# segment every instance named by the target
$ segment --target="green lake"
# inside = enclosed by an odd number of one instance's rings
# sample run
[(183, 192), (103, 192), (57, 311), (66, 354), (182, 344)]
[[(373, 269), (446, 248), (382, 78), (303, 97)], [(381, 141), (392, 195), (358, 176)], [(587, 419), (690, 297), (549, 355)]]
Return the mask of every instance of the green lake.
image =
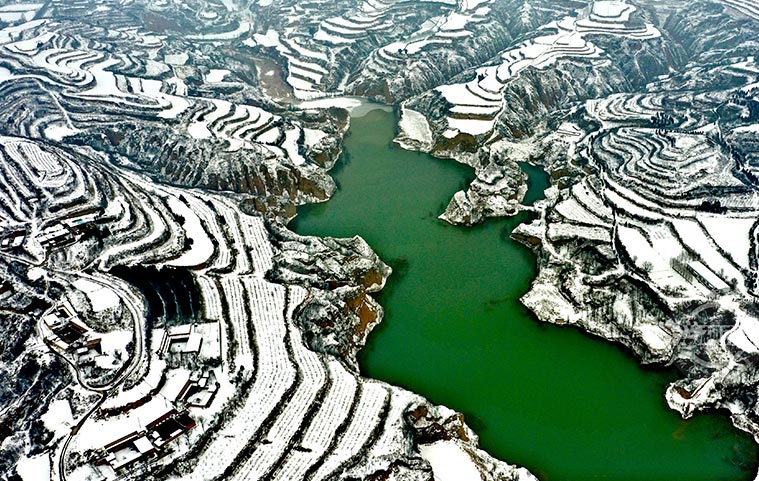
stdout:
[[(479, 434), (481, 446), (496, 457), (527, 467), (543, 481), (679, 481), (750, 480), (757, 463), (757, 447), (749, 436), (736, 432), (725, 415), (700, 415), (686, 422), (667, 407), (663, 395), (667, 383), (677, 377), (673, 370), (643, 369), (626, 350), (571, 328), (540, 324), (519, 302), (537, 271), (532, 253), (509, 238), (510, 232), (524, 217), (489, 221), (474, 228), (453, 227), (437, 219), (452, 195), (474, 178), (470, 168), (423, 154), (405, 151), (394, 145), (395, 114), (376, 109), (359, 118), (354, 118), (343, 157), (332, 173), (340, 188), (329, 203), (302, 207), (290, 227), (302, 234), (339, 237), (362, 236), (395, 271), (378, 299), (387, 315), (371, 335), (360, 360), (363, 374), (404, 387), (464, 413), (470, 426)], [(539, 197), (547, 180), (532, 169), (530, 198)]]

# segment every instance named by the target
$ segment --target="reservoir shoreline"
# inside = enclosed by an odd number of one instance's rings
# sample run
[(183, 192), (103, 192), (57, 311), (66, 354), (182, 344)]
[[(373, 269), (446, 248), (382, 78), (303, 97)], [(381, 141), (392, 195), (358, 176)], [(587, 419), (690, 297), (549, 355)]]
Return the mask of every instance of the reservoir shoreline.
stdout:
[(685, 421), (667, 407), (662, 394), (664, 386), (676, 378), (675, 370), (639, 366), (628, 351), (580, 331), (540, 323), (519, 301), (536, 275), (535, 256), (509, 236), (524, 217), (492, 220), (471, 228), (454, 227), (436, 219), (451, 195), (473, 179), (471, 168), (400, 148), (392, 143), (397, 118), (387, 112), (375, 110), (353, 120), (343, 156), (332, 173), (340, 187), (329, 203), (301, 207), (290, 228), (301, 234), (340, 237), (362, 236), (395, 271), (377, 299), (385, 309), (385, 320), (372, 332), (360, 358), (362, 374), (404, 387), (464, 413), (471, 427), (479, 434), (482, 447), (495, 456), (527, 467), (542, 479), (578, 480), (598, 479), (631, 480), (752, 480), (754, 465), (737, 465), (737, 460), (756, 459), (756, 447), (748, 436), (734, 430), (725, 415), (707, 414)]

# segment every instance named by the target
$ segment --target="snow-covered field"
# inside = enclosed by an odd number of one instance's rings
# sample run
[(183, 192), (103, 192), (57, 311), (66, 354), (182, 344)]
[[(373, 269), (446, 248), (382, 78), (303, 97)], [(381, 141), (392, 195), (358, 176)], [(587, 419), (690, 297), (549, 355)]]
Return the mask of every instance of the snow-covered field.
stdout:
[(76, 288), (84, 292), (89, 299), (94, 311), (98, 312), (117, 307), (120, 303), (119, 297), (110, 287), (96, 283), (87, 278), (80, 278), (73, 283)]

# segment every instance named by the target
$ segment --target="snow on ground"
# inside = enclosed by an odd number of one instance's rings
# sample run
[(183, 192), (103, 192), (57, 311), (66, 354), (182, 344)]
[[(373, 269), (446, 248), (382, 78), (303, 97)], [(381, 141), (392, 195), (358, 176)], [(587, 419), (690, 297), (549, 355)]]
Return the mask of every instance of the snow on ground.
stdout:
[(659, 326), (655, 324), (647, 323), (641, 323), (637, 328), (646, 344), (654, 351), (665, 351), (669, 345), (672, 339), (670, 335)]
[(531, 290), (520, 299), (523, 304), (538, 315), (541, 321), (559, 324), (573, 323), (580, 319), (581, 315), (573, 305), (569, 303), (561, 292), (557, 287), (547, 283), (540, 283), (534, 282)]
[[(57, 141), (61, 141), (65, 137), (71, 136), (77, 134), (80, 130), (59, 124), (55, 124), (49, 126), (45, 128), (44, 133), (45, 137), (50, 140)], [(0, 72), (0, 81), (2, 81), (2, 72)]]
[(433, 140), (432, 133), (427, 120), (424, 115), (410, 108), (403, 107), (399, 127), (400, 131), (410, 139), (422, 144), (422, 150), (426, 150), (432, 146)]
[(22, 456), (19, 460), (16, 466), (16, 471), (23, 481), (38, 481), (51, 479), (50, 468), (50, 460), (48, 455), (42, 453), (42, 455), (31, 457)]
[(465, 28), (470, 21), (471, 17), (457, 13), (454, 13), (448, 17), (447, 21), (445, 22), (441, 28), (443, 30), (461, 30)]
[(189, 55), (185, 52), (175, 54), (168, 54), (163, 57), (166, 64), (179, 66), (185, 65), (189, 59)]
[(226, 76), (230, 74), (230, 71), (226, 69), (211, 69), (209, 73), (206, 76), (205, 81), (209, 83), (218, 83), (223, 81)]
[[(682, 256), (685, 252), (683, 246), (670, 230), (664, 222), (655, 226), (649, 225), (644, 227), (626, 226), (619, 226), (617, 230), (618, 239), (632, 258), (637, 268), (641, 270), (648, 270), (648, 276), (654, 284), (660, 287), (680, 288), (684, 289), (687, 295), (700, 296), (709, 295), (710, 291), (698, 281), (688, 281), (672, 268), (671, 260)], [(644, 236), (643, 232), (647, 233), (648, 237)]]
[(475, 136), (485, 134), (491, 131), (494, 125), (494, 120), (465, 119), (453, 118), (449, 118), (448, 121), (449, 128), (456, 131), (470, 134)]
[(595, 1), (592, 6), (592, 14), (597, 15), (606, 19), (612, 19), (621, 22), (627, 22), (632, 11), (634, 11), (634, 7), (621, 1)]
[(733, 8), (740, 13), (747, 16), (755, 19), (759, 19), (759, 4), (755, 3), (750, 0), (723, 0), (724, 3)]
[(250, 38), (243, 41), (243, 44), (252, 47), (259, 45), (265, 47), (277, 47), (282, 45), (279, 39), (279, 33), (274, 30), (270, 29), (264, 34), (255, 34)]
[(14, 23), (21, 20), (25, 14), (21, 12), (0, 12), (0, 21), (8, 23)]
[[(105, 400), (101, 407), (105, 410), (117, 408), (136, 402), (149, 395), (150, 391), (156, 388), (160, 383), (166, 368), (166, 363), (163, 359), (154, 358), (151, 361), (147, 375), (135, 386), (125, 391), (119, 391), (114, 395)], [(152, 348), (153, 353), (163, 337), (164, 329), (156, 329), (151, 340)]]
[(35, 281), (42, 278), (47, 275), (47, 272), (43, 269), (39, 267), (31, 267), (27, 272), (27, 278), (31, 281)]
[(222, 354), (221, 349), (220, 327), (218, 322), (206, 322), (194, 325), (193, 330), (199, 334), (202, 338), (202, 341), (199, 356), (202, 359), (220, 358)]
[(746, 126), (738, 127), (734, 129), (734, 132), (745, 133), (759, 133), (759, 124), (753, 124)]
[(73, 282), (74, 287), (85, 293), (90, 301), (93, 311), (98, 312), (117, 307), (121, 302), (115, 291), (108, 287), (84, 278), (80, 278)]
[(469, 455), (454, 441), (438, 441), (431, 444), (419, 445), (420, 455), (429, 462), (432, 467), (434, 479), (436, 481), (481, 481), (481, 476), (476, 466)]
[(207, 128), (208, 122), (195, 122), (187, 126), (187, 133), (195, 139), (201, 140), (209, 138), (213, 135)]
[(44, 4), (39, 3), (33, 4), (11, 4), (0, 7), (0, 21), (11, 23), (22, 21), (27, 22), (33, 20), (38, 11)]
[(20, 3), (16, 4), (11, 4), (0, 7), (0, 12), (18, 11), (39, 10), (43, 5), (43, 3), (35, 3), (29, 4)]
[(322, 29), (319, 29), (316, 33), (314, 37), (315, 40), (327, 43), (337, 44), (335, 45), (354, 43), (356, 39), (340, 37), (329, 33)]
[(699, 222), (703, 225), (715, 242), (730, 255), (735, 262), (745, 269), (749, 269), (749, 252), (751, 248), (751, 237), (750, 232), (752, 227), (758, 221), (754, 218), (737, 218), (729, 219), (724, 216), (707, 216), (698, 216)]
[(492, 106), (464, 106), (458, 105), (451, 108), (450, 111), (454, 113), (465, 115), (482, 116), (494, 116), (499, 113), (500, 109), (500, 105)]
[(261, 143), (268, 144), (272, 145), (276, 143), (279, 138), (280, 131), (275, 128), (271, 128), (256, 137), (256, 141)]
[(127, 414), (103, 419), (96, 419), (92, 417), (83, 425), (79, 435), (74, 438), (75, 449), (80, 452), (89, 449), (99, 449), (108, 444), (132, 433), (144, 430), (145, 426), (170, 412), (174, 409), (173, 405), (162, 396), (156, 396), (146, 403), (131, 410)]
[(55, 437), (63, 436), (69, 433), (72, 427), (75, 423), (72, 412), (70, 402), (66, 399), (59, 399), (50, 403), (47, 412), (40, 417), (46, 429), (54, 433)]
[[(721, 274), (717, 279), (726, 280), (734, 279), (738, 281), (739, 289), (743, 286), (745, 281), (741, 272), (728, 262), (710, 241), (701, 229), (697, 222), (687, 219), (673, 219), (672, 224), (682, 240), (687, 245), (695, 252), (696, 252), (708, 269)], [(706, 279), (712, 281), (711, 277), (707, 273)], [(716, 278), (711, 284), (716, 287)]]
[(182, 217), (184, 220), (182, 224), (185, 234), (192, 242), (190, 249), (185, 251), (181, 256), (166, 263), (167, 265), (179, 267), (189, 267), (198, 266), (206, 262), (214, 254), (214, 244), (203, 227), (197, 214), (184, 203), (174, 196), (170, 196), (167, 200), (167, 204), (173, 213)]
[(748, 353), (755, 353), (759, 352), (759, 320), (746, 316), (738, 316), (739, 327), (729, 334), (727, 339), (742, 350)]
[(618, 238), (632, 258), (639, 264), (637, 268), (642, 268), (642, 264), (646, 262), (651, 262), (655, 269), (669, 267), (669, 259), (663, 258), (658, 251), (653, 248), (653, 247), (640, 230), (636, 228), (620, 225), (617, 230), (617, 234)]
[(0, 83), (10, 79), (12, 76), (12, 74), (10, 70), (6, 68), (2, 67), (0, 67)]
[(168, 370), (165, 382), (160, 391), (159, 390), (159, 395), (169, 401), (176, 402), (182, 393), (190, 378), (191, 372), (187, 369), (183, 368)]
[(7, 27), (3, 29), (0, 29), (0, 45), (10, 42), (19, 35), (19, 33), (29, 29), (31, 29), (44, 24), (47, 20), (42, 19), (38, 19), (18, 25), (11, 27)]
[(569, 197), (556, 205), (555, 211), (563, 217), (568, 220), (579, 223), (598, 226), (609, 226), (609, 223), (588, 210), (574, 197)]
[(180, 96), (188, 96), (188, 88), (184, 81), (176, 76), (174, 76), (166, 80), (166, 84), (170, 85), (174, 87), (173, 94)]
[(305, 100), (312, 99), (316, 99), (324, 96), (324, 93), (313, 89), (314, 84), (308, 81), (289, 75), (287, 78), (287, 82), (292, 88), (296, 98)]
[(131, 331), (123, 330), (119, 330), (97, 335), (101, 338), (101, 345), (104, 353), (113, 353), (118, 351), (125, 352), (127, 345), (133, 341), (134, 336)]
[(490, 3), (490, 0), (462, 0), (461, 5), (463, 10), (474, 10), (480, 5), (484, 3)]
[(579, 239), (577, 238), (592, 240), (598, 242), (609, 243), (611, 240), (609, 229), (602, 227), (594, 227), (584, 226), (567, 223), (553, 222), (548, 227), (547, 236), (553, 241), (560, 239)]
[(197, 139), (205, 139), (213, 136), (212, 132), (208, 129), (208, 125), (218, 119), (230, 112), (232, 108), (232, 104), (226, 101), (215, 99), (210, 100), (214, 105), (215, 109), (214, 111), (206, 115), (204, 121), (196, 121), (190, 124), (187, 128), (188, 134)]
[(444, 85), (437, 87), (437, 90), (451, 103), (455, 105), (490, 106), (500, 106), (501, 102), (500, 98), (497, 100), (488, 100), (474, 94), (468, 89), (467, 89), (465, 84), (456, 84), (452, 85)]
[(285, 141), (282, 145), (291, 161), (296, 165), (303, 165), (306, 161), (304, 157), (299, 153), (298, 142), (300, 134), (300, 129), (293, 127), (285, 132)]
[(439, 43), (439, 41), (432, 39), (425, 40), (413, 42), (406, 44), (406, 52), (409, 56), (417, 53), (421, 51), (426, 46)]
[[(326, 53), (303, 47), (299, 42), (298, 44), (297, 38), (290, 38), (289, 41), (289, 45), (298, 55), (297, 60), (304, 63), (306, 58), (318, 59), (324, 62), (330, 62), (330, 57)], [(312, 64), (319, 70), (325, 70), (321, 66), (317, 64)]]
[(149, 59), (145, 59), (145, 67), (146, 71), (145, 75), (148, 77), (157, 77), (163, 75), (169, 71), (169, 67), (164, 63)]
[[(179, 96), (167, 94), (162, 91), (163, 84), (160, 80), (138, 79), (139, 87), (143, 94), (159, 101), (163, 105), (163, 110), (157, 115), (161, 118), (175, 118), (181, 113), (185, 111), (190, 105), (187, 99)], [(175, 81), (175, 85), (177, 88), (177, 93), (181, 94), (183, 89), (187, 87)], [(166, 84), (172, 84), (168, 80)]]
[(234, 0), (221, 0), (222, 3), (229, 12), (233, 12), (239, 10), (239, 6), (236, 4)]
[(642, 220), (648, 220), (659, 221), (669, 219), (666, 215), (653, 211), (658, 208), (654, 203), (639, 195), (634, 191), (626, 189), (619, 183), (607, 176), (604, 176), (604, 181), (609, 188), (604, 190), (604, 195), (609, 205), (630, 214), (631, 217)]
[(327, 133), (317, 129), (303, 128), (304, 136), (304, 144), (310, 147), (318, 144), (323, 138), (327, 137)]
[(90, 73), (95, 77), (95, 84), (92, 88), (81, 93), (80, 96), (106, 97), (110, 96), (115, 97), (123, 97), (124, 94), (118, 89), (115, 76), (112, 72), (105, 70), (108, 68), (116, 65), (120, 62), (115, 58), (111, 58), (100, 63), (90, 69)]
[(142, 41), (141, 46), (146, 47), (156, 48), (160, 48), (163, 44), (163, 39), (164, 37), (156, 35), (149, 35), (138, 33), (139, 39)]

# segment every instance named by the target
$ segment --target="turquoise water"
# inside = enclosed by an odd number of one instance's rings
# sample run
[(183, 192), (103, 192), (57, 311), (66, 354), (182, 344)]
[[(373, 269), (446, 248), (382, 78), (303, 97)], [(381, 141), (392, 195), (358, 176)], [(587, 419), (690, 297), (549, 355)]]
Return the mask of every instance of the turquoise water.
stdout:
[[(512, 229), (526, 218), (493, 220), (473, 228), (452, 227), (436, 218), (453, 194), (474, 178), (470, 168), (422, 154), (404, 151), (391, 143), (396, 122), (392, 113), (375, 111), (354, 120), (342, 159), (333, 172), (340, 189), (328, 203), (302, 207), (291, 227), (301, 234), (342, 237), (361, 235), (395, 271), (378, 299), (387, 312), (383, 323), (372, 333), (360, 360), (363, 374), (407, 388), (464, 413), (469, 424), (480, 434), (481, 446), (499, 458), (528, 467), (543, 480), (579, 481), (602, 480), (627, 481), (704, 481), (753, 479), (758, 450), (749, 436), (736, 432), (724, 415), (702, 415), (685, 422), (666, 406), (663, 395), (666, 384), (677, 377), (675, 371), (644, 369), (623, 349), (573, 329), (541, 324), (518, 302), (537, 272), (531, 252), (509, 238)], [(539, 196), (547, 182), (539, 170), (531, 170), (530, 201)]]

